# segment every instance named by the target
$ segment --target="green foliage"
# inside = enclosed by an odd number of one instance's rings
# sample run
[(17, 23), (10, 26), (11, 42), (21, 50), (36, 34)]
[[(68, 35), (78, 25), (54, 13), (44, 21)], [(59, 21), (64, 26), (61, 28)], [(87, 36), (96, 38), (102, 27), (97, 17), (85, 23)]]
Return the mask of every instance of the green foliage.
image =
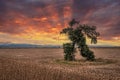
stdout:
[(76, 60), (75, 59), (75, 54), (74, 56), (75, 49), (72, 43), (65, 43), (67, 44), (63, 44), (64, 54), (65, 52), (64, 57), (64, 59), (70, 61)]
[[(82, 56), (86, 58), (88, 60), (89, 60), (93, 61), (95, 58), (94, 53), (90, 50), (89, 49), (89, 48), (86, 44), (86, 36), (91, 39), (91, 43), (92, 43), (96, 44), (97, 42), (97, 37), (100, 35), (99, 32), (96, 32), (96, 26), (89, 26), (84, 24), (84, 25), (79, 24), (77, 21), (76, 22), (74, 18), (73, 20), (69, 22), (69, 27), (65, 28), (61, 31), (61, 34), (67, 34), (69, 39), (71, 42), (72, 43), (68, 43), (64, 44), (63, 45), (65, 55), (64, 59), (65, 57), (65, 60), (69, 60), (70, 61), (75, 60), (74, 52), (75, 48), (75, 45), (77, 45)], [(73, 28), (75, 24), (76, 24), (75, 28)]]
[(81, 54), (84, 58), (85, 56), (87, 60), (91, 60), (91, 61), (95, 60), (95, 55), (94, 57), (93, 51), (89, 50), (88, 46), (87, 45), (83, 45), (85, 46), (82, 46), (80, 52), (81, 50)]
[(71, 28), (74, 24), (78, 23), (76, 24), (80, 23), (74, 19), (71, 19), (73, 20), (69, 22), (69, 26), (71, 26)]

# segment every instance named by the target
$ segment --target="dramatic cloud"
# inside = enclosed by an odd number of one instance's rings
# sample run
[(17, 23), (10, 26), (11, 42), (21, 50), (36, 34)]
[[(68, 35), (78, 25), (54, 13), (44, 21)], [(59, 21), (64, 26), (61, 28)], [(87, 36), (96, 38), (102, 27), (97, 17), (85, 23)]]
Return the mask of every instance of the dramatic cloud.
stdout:
[[(59, 32), (62, 28), (66, 27), (68, 22), (73, 18), (77, 19), (78, 21), (79, 19), (82, 24), (96, 25), (98, 29), (97, 29), (101, 34), (100, 39), (105, 41), (109, 41), (116, 40), (118, 43), (120, 40), (120, 1), (118, 0), (0, 0), (0, 33), (3, 34), (7, 34), (13, 36), (22, 36), (26, 42), (26, 39), (37, 40), (45, 43), (49, 43), (60, 44), (59, 39), (62, 43), (63, 42), (67, 39), (64, 37), (59, 36)], [(12, 40), (10, 40), (6, 42), (12, 42)], [(0, 36), (1, 38), (3, 37), (1, 36)], [(8, 38), (3, 38), (6, 39)]]

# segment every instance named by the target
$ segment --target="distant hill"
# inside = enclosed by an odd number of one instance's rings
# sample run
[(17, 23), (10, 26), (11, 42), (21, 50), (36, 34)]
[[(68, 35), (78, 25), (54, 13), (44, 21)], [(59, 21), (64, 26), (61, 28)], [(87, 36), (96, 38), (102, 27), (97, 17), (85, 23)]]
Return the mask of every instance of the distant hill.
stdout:
[[(1, 43), (0, 46), (0, 48), (62, 48), (62, 46), (58, 45), (42, 45), (28, 44), (22, 44), (8, 43)], [(120, 46), (100, 46), (102, 45), (97, 46), (93, 45), (95, 46), (92, 45), (89, 45), (90, 48), (117, 48), (115, 47), (120, 48)]]
[(114, 46), (102, 45), (96, 45), (98, 46), (94, 45), (89, 45), (90, 48), (120, 48), (120, 46)]
[(0, 48), (60, 48), (60, 46), (54, 45), (41, 45), (29, 44), (16, 44), (10, 43), (8, 44), (0, 44)]

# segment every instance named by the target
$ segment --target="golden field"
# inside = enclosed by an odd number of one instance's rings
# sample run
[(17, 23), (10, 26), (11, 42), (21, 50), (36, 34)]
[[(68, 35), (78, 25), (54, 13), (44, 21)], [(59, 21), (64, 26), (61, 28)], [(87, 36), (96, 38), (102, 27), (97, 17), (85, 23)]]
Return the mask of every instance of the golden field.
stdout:
[(80, 53), (76, 53), (76, 59), (78, 60), (70, 62), (66, 61), (63, 60), (63, 49), (53, 48), (31, 48), (29, 49), (0, 49), (0, 80), (120, 80), (120, 48), (92, 48), (96, 57), (96, 61), (92, 62), (89, 62), (87, 61), (78, 54)]

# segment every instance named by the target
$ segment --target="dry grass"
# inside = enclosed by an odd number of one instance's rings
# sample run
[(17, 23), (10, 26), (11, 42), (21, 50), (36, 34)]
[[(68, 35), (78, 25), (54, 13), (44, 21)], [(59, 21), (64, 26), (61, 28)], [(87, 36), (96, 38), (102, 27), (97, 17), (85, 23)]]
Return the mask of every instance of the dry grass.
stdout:
[(120, 80), (120, 57), (119, 48), (113, 48), (115, 49), (107, 48), (101, 48), (99, 49), (97, 48), (92, 49), (94, 50), (96, 57), (97, 58), (95, 62), (90, 62), (86, 61), (82, 58), (78, 56), (80, 54), (76, 54), (77, 56), (77, 61), (73, 62), (64, 61), (62, 58), (63, 58), (63, 53), (62, 49), (0, 49), (0, 80)]

